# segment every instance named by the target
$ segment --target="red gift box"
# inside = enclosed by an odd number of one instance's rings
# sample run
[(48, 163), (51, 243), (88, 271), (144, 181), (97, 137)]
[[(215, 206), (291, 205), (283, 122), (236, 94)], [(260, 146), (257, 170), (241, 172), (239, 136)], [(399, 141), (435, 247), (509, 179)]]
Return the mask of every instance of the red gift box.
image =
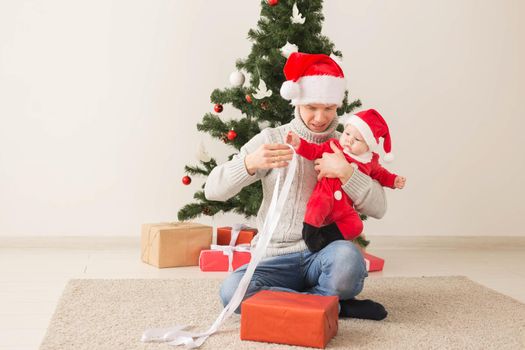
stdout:
[(323, 348), (327, 346), (328, 341), (337, 334), (338, 326), (338, 297), (264, 290), (245, 300), (242, 304), (240, 336), (242, 340), (247, 340)]
[[(257, 229), (251, 228), (243, 228), (239, 233), (239, 235), (234, 245), (245, 244), (249, 244), (257, 233)], [(230, 245), (232, 227), (218, 227), (217, 230), (217, 245)]]
[[(222, 250), (215, 250), (202, 250), (199, 257), (199, 266), (201, 270), (206, 272), (217, 271), (229, 271), (229, 256), (225, 254)], [(251, 253), (248, 251), (232, 251), (232, 271), (250, 262), (251, 258)]]
[(365, 252), (363, 254), (365, 260), (367, 271), (371, 272), (378, 271), (382, 271), (384, 266), (384, 259), (375, 256)]

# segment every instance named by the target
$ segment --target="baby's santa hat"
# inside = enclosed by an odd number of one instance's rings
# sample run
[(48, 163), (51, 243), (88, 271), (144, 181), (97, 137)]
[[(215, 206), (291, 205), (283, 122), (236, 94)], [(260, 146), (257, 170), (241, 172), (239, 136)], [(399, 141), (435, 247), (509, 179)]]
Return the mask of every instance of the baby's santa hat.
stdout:
[(390, 162), (394, 160), (394, 156), (391, 152), (391, 138), (388, 126), (383, 117), (375, 109), (371, 109), (362, 111), (350, 116), (343, 116), (340, 121), (345, 125), (350, 124), (356, 127), (360, 132), (372, 152), (376, 152), (379, 148), (379, 138), (383, 137), (383, 148), (386, 154), (383, 158), (385, 162)]
[(280, 91), (283, 98), (290, 100), (292, 105), (302, 105), (311, 103), (334, 104), (341, 106), (343, 101), (346, 89), (346, 83), (343, 72), (339, 65), (330, 57), (324, 54), (312, 54), (293, 52), (288, 58), (284, 68), (284, 73), (287, 80), (282, 85)]

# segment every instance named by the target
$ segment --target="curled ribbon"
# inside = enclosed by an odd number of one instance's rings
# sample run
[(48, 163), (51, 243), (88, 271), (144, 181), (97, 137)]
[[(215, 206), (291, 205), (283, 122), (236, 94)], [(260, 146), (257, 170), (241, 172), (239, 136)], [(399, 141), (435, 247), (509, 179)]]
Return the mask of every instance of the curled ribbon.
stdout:
[[(297, 168), (297, 156), (292, 146), (288, 145), (294, 152), (292, 160), (289, 164), (282, 189), (280, 190), (280, 183), (282, 174), (286, 168), (281, 168), (279, 170), (269, 208), (262, 229), (259, 233), (259, 240), (255, 249), (252, 253), (252, 258), (230, 301), (223, 309), (219, 316), (208, 330), (200, 333), (194, 332), (189, 332), (184, 330), (188, 326), (176, 326), (171, 328), (155, 329), (150, 329), (145, 331), (142, 336), (141, 341), (146, 342), (168, 342), (169, 345), (184, 345), (188, 348), (199, 348), (209, 336), (216, 332), (226, 319), (231, 316), (241, 303), (243, 299), (254, 272), (257, 265), (264, 255), (267, 247), (278, 223), (291, 187), (292, 182)], [(231, 240), (233, 240), (233, 228), (232, 231), (232, 236)]]

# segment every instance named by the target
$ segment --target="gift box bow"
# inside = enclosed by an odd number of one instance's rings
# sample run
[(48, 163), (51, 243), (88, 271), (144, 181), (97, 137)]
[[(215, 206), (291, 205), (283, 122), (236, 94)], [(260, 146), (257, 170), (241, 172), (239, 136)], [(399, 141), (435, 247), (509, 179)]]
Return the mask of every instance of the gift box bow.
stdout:
[(235, 246), (215, 245), (211, 245), (211, 250), (220, 251), (222, 251), (224, 255), (228, 255), (228, 270), (229, 272), (233, 271), (233, 255), (235, 251), (240, 252), (246, 252), (251, 253), (251, 248), (249, 244), (242, 244)]
[(232, 226), (230, 244), (228, 245), (216, 245), (212, 244), (210, 248), (211, 250), (222, 251), (224, 255), (228, 255), (228, 271), (231, 272), (233, 271), (233, 256), (235, 251), (242, 252), (247, 252), (251, 253), (251, 247), (249, 243), (243, 244), (235, 245), (235, 241), (236, 242), (241, 230), (247, 227), (243, 224), (235, 224)]

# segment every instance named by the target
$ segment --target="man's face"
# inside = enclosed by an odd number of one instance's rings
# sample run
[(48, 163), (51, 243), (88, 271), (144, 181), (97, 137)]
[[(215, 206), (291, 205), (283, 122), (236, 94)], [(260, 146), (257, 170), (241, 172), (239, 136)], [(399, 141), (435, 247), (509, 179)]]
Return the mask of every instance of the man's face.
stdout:
[(299, 105), (299, 112), (302, 119), (305, 124), (311, 131), (316, 132), (322, 132), (326, 130), (330, 125), (334, 119), (337, 115), (337, 105), (333, 104), (329, 105), (325, 104), (309, 104), (305, 105)]
[(361, 134), (357, 128), (353, 125), (347, 124), (339, 140), (341, 145), (346, 152), (359, 156), (367, 152), (369, 148)]

